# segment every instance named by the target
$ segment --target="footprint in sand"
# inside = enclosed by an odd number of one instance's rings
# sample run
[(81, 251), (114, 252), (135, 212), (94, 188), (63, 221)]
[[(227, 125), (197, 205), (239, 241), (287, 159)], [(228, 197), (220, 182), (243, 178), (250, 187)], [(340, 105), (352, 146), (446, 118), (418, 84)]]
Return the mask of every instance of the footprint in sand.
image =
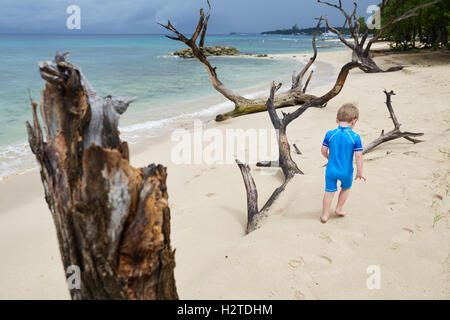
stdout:
[[(201, 174), (197, 174), (192, 178), (195, 179), (201, 176)], [(186, 181), (185, 181), (184, 185), (185, 183), (185, 185), (190, 183), (191, 181), (192, 183), (192, 180), (188, 180)]]
[(416, 74), (417, 72), (410, 69), (403, 69), (402, 72), (406, 74)]
[(360, 245), (357, 241), (353, 240), (349, 243), (353, 246), (353, 247), (358, 248)]
[(380, 159), (384, 159), (386, 157), (375, 157), (373, 158), (369, 158), (363, 160), (366, 162), (375, 161)]
[(412, 237), (414, 233), (414, 230), (411, 229), (406, 227), (403, 227), (400, 232), (395, 235), (391, 240), (391, 249), (395, 250), (399, 248), (400, 246), (400, 244), (408, 242)]
[(275, 215), (280, 215), (284, 213), (285, 212), (285, 208), (279, 208), (273, 211), (274, 216)]
[(214, 193), (208, 193), (204, 196), (209, 197), (211, 197), (215, 195)]
[(332, 241), (332, 240), (328, 234), (322, 233), (319, 236), (319, 238), (327, 242), (327, 243), (331, 243)]
[(304, 265), (304, 263), (305, 263), (303, 258), (302, 257), (298, 257), (300, 258), (293, 259), (288, 262), (290, 263), (288, 263), (291, 268), (296, 268)]
[(386, 212), (396, 213), (400, 211), (404, 208), (407, 207), (403, 204), (402, 204), (395, 202), (389, 202), (385, 207)]
[(275, 297), (278, 292), (276, 291), (278, 290), (271, 290), (268, 295), (269, 298), (271, 298)]
[(438, 194), (434, 194), (433, 197), (434, 199), (443, 200), (443, 196), (442, 196)]
[(326, 256), (322, 255), (319, 256), (319, 257), (327, 261), (331, 264), (332, 263), (332, 259)]
[(406, 227), (403, 227), (402, 230), (409, 232), (411, 234), (413, 234), (415, 232), (411, 229)]
[(447, 275), (448, 281), (448, 287), (450, 290), (450, 254), (448, 254), (447, 258), (444, 264), (444, 268), (446, 269), (447, 273), (448, 277)]
[(303, 300), (305, 299), (305, 295), (299, 290), (296, 290), (294, 293), (294, 298), (297, 300)]

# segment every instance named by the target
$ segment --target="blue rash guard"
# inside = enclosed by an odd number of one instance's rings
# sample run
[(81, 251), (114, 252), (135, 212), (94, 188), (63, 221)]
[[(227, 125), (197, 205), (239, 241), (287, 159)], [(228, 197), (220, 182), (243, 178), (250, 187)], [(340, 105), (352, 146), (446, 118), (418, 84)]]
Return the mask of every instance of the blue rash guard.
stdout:
[(351, 188), (353, 180), (353, 156), (355, 151), (363, 151), (361, 140), (360, 136), (354, 132), (348, 127), (343, 127), (339, 126), (337, 129), (331, 130), (326, 133), (325, 138), (322, 145), (329, 148), (329, 160), (326, 169), (325, 177), (326, 183), (325, 192), (333, 192), (337, 191), (337, 180), (340, 180), (342, 189), (347, 189)]

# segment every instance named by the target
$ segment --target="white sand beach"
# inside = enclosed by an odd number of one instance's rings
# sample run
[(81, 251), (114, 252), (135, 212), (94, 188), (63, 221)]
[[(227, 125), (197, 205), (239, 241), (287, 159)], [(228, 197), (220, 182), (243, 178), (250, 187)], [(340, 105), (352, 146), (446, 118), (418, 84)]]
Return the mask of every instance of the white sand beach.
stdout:
[[(447, 52), (426, 52), (380, 56), (375, 59), (384, 68), (399, 64), (407, 66), (401, 72), (366, 74), (359, 70), (351, 71), (342, 92), (323, 109), (310, 109), (288, 127), (288, 139), (300, 148), (302, 155), (293, 154), (293, 158), (305, 174), (296, 176), (272, 208), (270, 217), (260, 229), (246, 236), (246, 195), (241, 175), (236, 165), (175, 165), (171, 160), (171, 151), (174, 145), (169, 136), (144, 148), (131, 146), (131, 161), (134, 166), (142, 166), (155, 162), (168, 166), (169, 199), (172, 217), (172, 239), (176, 254), (175, 275), (179, 294), (181, 299), (450, 299), (450, 107), (450, 60)], [(0, 299), (69, 299), (52, 218), (44, 199), (39, 174), (36, 170), (0, 181)], [(393, 127), (385, 103), (384, 89), (396, 91), (392, 103), (403, 130), (424, 133), (423, 142), (417, 144), (401, 139), (383, 144), (365, 156), (365, 172), (368, 182), (355, 182), (345, 209), (348, 213), (345, 218), (332, 217), (328, 223), (322, 225), (319, 220), (324, 186), (324, 160), (320, 154), (320, 147), (326, 131), (335, 127), (336, 110), (345, 102), (355, 102), (360, 110), (360, 119), (355, 128), (365, 145), (378, 137), (382, 129), (389, 130)], [(227, 120), (222, 123), (208, 122), (208, 128), (227, 129), (272, 128), (267, 112)], [(252, 167), (261, 206), (281, 180), (280, 175), (264, 175), (265, 170)], [(318, 54), (318, 73), (322, 62), (331, 64), (334, 70), (330, 77), (335, 78), (343, 64), (351, 60), (351, 51), (343, 50)], [(381, 289), (369, 290), (366, 284), (368, 266), (377, 265), (381, 273)], [(313, 76), (309, 92), (320, 96), (332, 86), (317, 86)], [(309, 55), (303, 54), (271, 55), (276, 58), (308, 59)]]

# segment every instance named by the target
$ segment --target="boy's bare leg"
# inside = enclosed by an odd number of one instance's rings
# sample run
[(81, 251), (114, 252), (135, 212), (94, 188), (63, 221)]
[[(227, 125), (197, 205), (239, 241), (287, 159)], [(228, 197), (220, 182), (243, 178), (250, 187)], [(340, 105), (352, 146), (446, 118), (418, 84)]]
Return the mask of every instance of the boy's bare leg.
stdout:
[(331, 205), (332, 201), (334, 197), (335, 192), (325, 192), (323, 199), (323, 209), (321, 219), (321, 220), (324, 224), (329, 218), (329, 212)]
[(336, 208), (335, 213), (340, 216), (345, 216), (345, 214), (342, 209), (349, 195), (350, 191), (350, 189), (341, 189), (340, 194), (339, 192), (338, 202)]

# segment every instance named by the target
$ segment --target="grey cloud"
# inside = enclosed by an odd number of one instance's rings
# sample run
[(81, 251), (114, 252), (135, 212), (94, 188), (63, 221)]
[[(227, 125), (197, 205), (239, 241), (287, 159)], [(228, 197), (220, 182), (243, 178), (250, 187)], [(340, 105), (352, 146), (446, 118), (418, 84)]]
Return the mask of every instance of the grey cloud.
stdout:
[[(65, 22), (68, 16), (65, 9), (73, 3), (81, 7), (82, 30), (75, 32), (92, 33), (161, 33), (165, 32), (155, 23), (159, 21), (164, 22), (169, 19), (179, 28), (185, 32), (191, 32), (198, 18), (198, 10), (202, 7), (206, 7), (206, 0), (57, 0), (2, 0), (2, 8), (0, 12), (0, 33), (21, 33), (26, 32), (47, 33), (56, 33), (73, 32), (66, 29)], [(213, 33), (227, 33), (231, 31), (252, 32), (258, 32), (283, 27), (289, 27), (296, 23), (302, 27), (308, 27), (314, 25), (314, 17), (329, 14), (331, 24), (340, 25), (343, 21), (342, 16), (335, 9), (319, 4), (314, 0), (254, 0), (211, 0), (213, 10), (209, 30)], [(365, 10), (369, 4), (376, 4), (380, 1), (362, 0), (358, 2), (360, 15), (366, 16)], [(351, 8), (353, 1), (343, 0), (347, 8)]]

